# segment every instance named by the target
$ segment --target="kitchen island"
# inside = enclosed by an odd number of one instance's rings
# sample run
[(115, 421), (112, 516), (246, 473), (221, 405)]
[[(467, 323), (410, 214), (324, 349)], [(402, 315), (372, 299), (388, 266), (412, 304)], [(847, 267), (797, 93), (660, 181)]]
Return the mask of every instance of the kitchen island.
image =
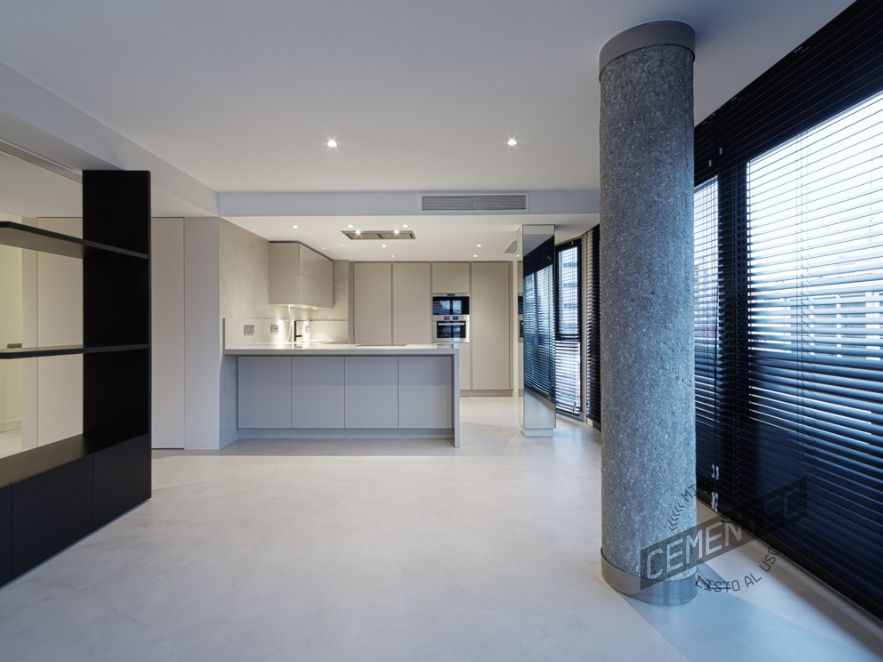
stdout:
[(237, 356), (237, 423), (240, 438), (422, 437), (448, 437), (456, 448), (460, 446), (459, 401), (459, 357), (457, 349), (442, 345), (369, 345), (306, 342), (297, 344), (287, 343), (247, 344), (225, 348), (225, 355)]

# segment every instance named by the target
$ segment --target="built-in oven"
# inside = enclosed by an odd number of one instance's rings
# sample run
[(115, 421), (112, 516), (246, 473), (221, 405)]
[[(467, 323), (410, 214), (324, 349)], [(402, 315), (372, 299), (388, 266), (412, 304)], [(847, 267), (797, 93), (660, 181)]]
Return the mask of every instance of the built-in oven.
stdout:
[(433, 317), (433, 341), (437, 343), (464, 343), (469, 341), (469, 295), (464, 293), (434, 293), (432, 307)]

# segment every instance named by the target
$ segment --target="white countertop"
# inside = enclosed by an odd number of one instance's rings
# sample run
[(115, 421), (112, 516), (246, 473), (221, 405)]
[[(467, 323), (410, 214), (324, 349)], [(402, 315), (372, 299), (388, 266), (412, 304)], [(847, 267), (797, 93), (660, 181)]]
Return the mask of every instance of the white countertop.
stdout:
[(298, 343), (300, 344), (282, 343), (244, 345), (240, 347), (226, 347), (224, 355), (259, 356), (325, 355), (453, 355), (458, 351), (456, 347), (449, 345), (423, 344), (388, 345), (350, 344), (311, 342)]

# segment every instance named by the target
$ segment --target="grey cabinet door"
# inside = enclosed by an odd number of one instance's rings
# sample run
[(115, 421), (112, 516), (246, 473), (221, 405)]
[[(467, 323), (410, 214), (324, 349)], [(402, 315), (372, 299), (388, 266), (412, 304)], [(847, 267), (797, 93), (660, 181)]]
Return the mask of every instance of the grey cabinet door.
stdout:
[(354, 267), (354, 332), (355, 342), (359, 344), (380, 344), (387, 345), (392, 343), (392, 294), (391, 265), (387, 263), (356, 263)]
[(428, 344), (432, 342), (430, 263), (394, 263), (392, 267), (393, 271), (393, 342), (408, 344)]
[(292, 425), (296, 428), (343, 428), (345, 424), (345, 356), (323, 357), (304, 356), (292, 358)]
[(292, 424), (292, 359), (288, 357), (238, 357), (238, 428), (290, 428)]
[(384, 356), (352, 357), (347, 356), (345, 360), (345, 423), (347, 428), (398, 428), (398, 381), (397, 358)]
[(470, 262), (439, 262), (432, 264), (432, 291), (435, 293), (470, 293)]
[(399, 357), (398, 362), (399, 404), (399, 426), (403, 428), (432, 429), (449, 429), (452, 425), (452, 360), (458, 360), (456, 356), (425, 356), (421, 357)]
[(472, 372), (472, 389), (477, 390), (503, 390), (511, 388), (511, 315), (510, 264), (502, 262), (477, 262), (472, 265), (471, 317), (470, 321)]

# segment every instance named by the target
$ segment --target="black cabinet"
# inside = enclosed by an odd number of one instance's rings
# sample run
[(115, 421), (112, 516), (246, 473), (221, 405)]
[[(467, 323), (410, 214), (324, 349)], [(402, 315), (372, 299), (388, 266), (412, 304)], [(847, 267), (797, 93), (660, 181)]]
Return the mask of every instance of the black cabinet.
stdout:
[(12, 485), (12, 575), (17, 576), (35, 566), (86, 535), (92, 530), (92, 463), (90, 457), (85, 457)]
[(93, 455), (94, 487), (94, 523), (96, 528), (106, 524), (151, 497), (151, 447), (149, 435), (143, 435), (107, 448)]
[(11, 499), (11, 489), (8, 487), (4, 488), (0, 488), (0, 584), (7, 582), (12, 576), (12, 562), (11, 558), (12, 550), (11, 542), (12, 530)]
[(84, 346), (19, 349), (1, 354), (0, 359), (82, 353), (84, 370), (83, 391), (83, 434), (0, 459), (0, 585), (16, 577), (151, 497), (150, 402), (150, 173), (141, 171), (87, 171), (83, 173), (83, 239), (0, 221), (0, 243), (82, 259)]

